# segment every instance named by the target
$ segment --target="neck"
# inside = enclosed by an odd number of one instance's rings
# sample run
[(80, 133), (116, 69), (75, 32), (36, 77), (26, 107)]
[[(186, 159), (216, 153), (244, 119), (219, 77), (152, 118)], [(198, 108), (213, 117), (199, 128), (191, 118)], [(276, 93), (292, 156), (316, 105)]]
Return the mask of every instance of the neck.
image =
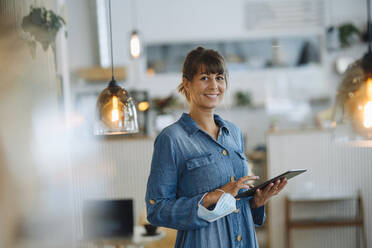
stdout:
[(213, 109), (206, 109), (192, 108), (191, 106), (189, 114), (192, 119), (196, 122), (201, 129), (209, 133), (217, 128), (218, 128), (214, 120), (214, 114)]

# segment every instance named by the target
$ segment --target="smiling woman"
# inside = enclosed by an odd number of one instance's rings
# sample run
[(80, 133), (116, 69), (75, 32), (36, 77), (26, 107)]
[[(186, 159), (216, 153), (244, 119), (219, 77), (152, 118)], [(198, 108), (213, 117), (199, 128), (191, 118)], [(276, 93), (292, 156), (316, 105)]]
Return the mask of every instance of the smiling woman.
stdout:
[[(197, 120), (201, 116), (208, 116), (203, 114), (203, 112), (209, 112), (209, 117), (213, 110), (222, 100), (227, 86), (227, 68), (223, 57), (217, 52), (211, 49), (206, 49), (199, 47), (196, 49), (191, 51), (186, 57), (183, 68), (183, 81), (178, 87), (179, 92), (185, 96), (190, 105), (190, 117)], [(203, 130), (215, 139), (217, 139), (217, 134), (219, 129), (215, 124), (209, 125), (201, 122), (199, 124)]]
[(246, 181), (258, 179), (254, 176), (248, 176), (249, 170), (247, 160), (244, 154), (244, 145), (242, 133), (236, 125), (214, 114), (214, 110), (223, 98), (227, 84), (227, 69), (224, 58), (216, 51), (199, 47), (187, 54), (183, 68), (183, 81), (178, 87), (179, 92), (185, 96), (190, 106), (189, 114), (184, 113), (177, 122), (167, 127), (160, 133), (155, 142), (150, 174), (147, 185), (146, 202), (149, 222), (154, 225), (173, 228), (178, 230), (176, 243), (175, 247), (224, 247), (258, 247), (254, 226), (263, 224), (265, 217), (264, 205), (270, 197), (279, 193), (286, 186), (286, 181), (277, 181), (262, 190), (257, 190), (253, 197), (245, 198), (238, 201), (233, 197), (252, 186)]
[[(219, 78), (219, 82), (224, 81), (226, 87), (227, 83), (227, 68), (225, 62), (223, 58), (220, 54), (215, 51), (211, 49), (207, 50), (199, 46), (197, 49), (191, 51), (187, 56), (184, 63), (183, 70), (183, 81), (178, 87), (179, 92), (186, 97), (190, 103), (189, 94), (185, 87), (185, 82), (191, 82), (196, 74), (199, 74), (199, 76), (207, 76), (211, 74), (218, 74)], [(205, 80), (206, 78), (202, 79)]]

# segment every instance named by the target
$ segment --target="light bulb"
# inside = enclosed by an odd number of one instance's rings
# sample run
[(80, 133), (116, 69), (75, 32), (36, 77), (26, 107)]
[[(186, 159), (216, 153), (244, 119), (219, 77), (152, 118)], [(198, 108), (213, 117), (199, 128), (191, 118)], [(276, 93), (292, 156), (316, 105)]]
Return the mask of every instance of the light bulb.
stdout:
[(372, 127), (372, 79), (370, 78), (368, 78), (367, 83), (367, 102), (364, 106), (363, 111), (364, 109), (363, 116), (363, 123), (365, 128), (369, 128)]
[(111, 121), (112, 119), (112, 122), (118, 121), (119, 119), (118, 101), (117, 97), (115, 96), (114, 95), (112, 100), (113, 104), (112, 115)]
[(139, 58), (141, 53), (141, 46), (139, 37), (137, 33), (138, 32), (133, 32), (130, 39), (130, 53), (133, 58)]
[(143, 101), (139, 103), (138, 106), (138, 110), (142, 111), (143, 112), (147, 110), (148, 110), (149, 106), (149, 103), (147, 101)]
[(369, 128), (372, 127), (372, 101), (370, 101), (366, 103), (364, 107), (364, 115), (363, 117), (364, 121), (363, 123), (365, 128)]

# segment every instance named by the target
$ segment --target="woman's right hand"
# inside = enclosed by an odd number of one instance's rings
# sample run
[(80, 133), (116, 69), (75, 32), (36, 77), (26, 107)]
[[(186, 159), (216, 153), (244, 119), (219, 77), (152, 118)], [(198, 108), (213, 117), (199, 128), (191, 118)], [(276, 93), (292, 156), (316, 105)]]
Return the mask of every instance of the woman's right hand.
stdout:
[(259, 178), (258, 176), (244, 176), (235, 181), (231, 181), (226, 184), (217, 190), (208, 193), (204, 196), (203, 201), (203, 205), (204, 207), (208, 207), (217, 203), (220, 197), (222, 196), (223, 192), (228, 193), (229, 193), (235, 197), (240, 189), (248, 189), (255, 186), (252, 186), (254, 185), (248, 183), (247, 181), (260, 179)]
[(260, 178), (257, 176), (244, 176), (235, 181), (227, 183), (222, 187), (220, 189), (227, 193), (229, 193), (235, 197), (238, 193), (240, 189), (248, 189), (254, 187), (253, 185), (248, 183), (248, 181), (252, 180), (256, 180)]

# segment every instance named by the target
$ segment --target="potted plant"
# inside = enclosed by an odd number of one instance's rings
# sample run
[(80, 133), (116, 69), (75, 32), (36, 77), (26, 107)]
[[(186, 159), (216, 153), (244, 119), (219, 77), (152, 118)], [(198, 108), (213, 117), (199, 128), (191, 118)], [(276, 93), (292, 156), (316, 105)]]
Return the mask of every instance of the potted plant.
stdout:
[(54, 48), (56, 36), (61, 27), (66, 24), (62, 17), (57, 15), (51, 10), (46, 10), (43, 6), (42, 8), (38, 7), (34, 7), (31, 5), (29, 14), (23, 18), (22, 25), (23, 30), (31, 35), (32, 39), (31, 44), (34, 50), (36, 46), (35, 41), (40, 43), (45, 51), (51, 46)]
[(165, 98), (156, 98), (152, 99), (152, 109), (156, 112), (155, 121), (155, 130), (159, 132), (165, 127), (169, 125), (175, 121), (173, 116), (169, 113), (171, 109), (177, 106), (178, 104), (177, 98), (173, 95), (171, 95)]

